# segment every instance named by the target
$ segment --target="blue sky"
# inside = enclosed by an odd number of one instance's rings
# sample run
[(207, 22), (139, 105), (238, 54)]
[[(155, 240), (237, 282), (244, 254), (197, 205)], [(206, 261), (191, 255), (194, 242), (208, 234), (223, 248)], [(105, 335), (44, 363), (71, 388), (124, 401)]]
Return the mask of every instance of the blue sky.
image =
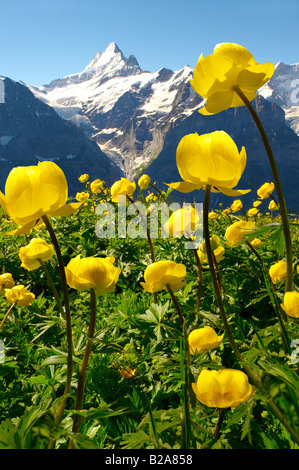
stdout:
[(186, 65), (194, 67), (200, 54), (208, 55), (218, 42), (235, 42), (247, 47), (259, 63), (267, 61), (291, 63), (299, 62), (299, 0), (208, 0), (47, 0), (0, 0), (0, 75), (38, 86), (69, 74), (82, 71), (97, 52), (103, 52), (110, 42), (114, 41), (126, 56), (135, 55), (142, 69), (154, 72), (165, 66), (175, 71)]

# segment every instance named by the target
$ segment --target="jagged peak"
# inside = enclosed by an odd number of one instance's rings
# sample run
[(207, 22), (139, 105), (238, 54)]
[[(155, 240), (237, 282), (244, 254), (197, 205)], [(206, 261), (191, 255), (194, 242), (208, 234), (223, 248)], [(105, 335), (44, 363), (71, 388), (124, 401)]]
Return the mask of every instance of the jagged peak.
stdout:
[(97, 68), (102, 67), (108, 64), (113, 60), (116, 60), (120, 62), (123, 61), (125, 62), (126, 60), (122, 52), (116, 44), (115, 42), (111, 42), (108, 46), (104, 52), (97, 52), (93, 59), (90, 62), (87, 66), (84, 71), (85, 71)]

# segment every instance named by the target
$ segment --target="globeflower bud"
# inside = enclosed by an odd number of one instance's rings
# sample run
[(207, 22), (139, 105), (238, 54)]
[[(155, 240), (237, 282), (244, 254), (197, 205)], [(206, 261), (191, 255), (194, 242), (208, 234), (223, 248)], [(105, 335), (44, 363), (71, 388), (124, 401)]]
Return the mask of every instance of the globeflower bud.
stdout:
[(284, 294), (284, 300), (283, 304), (281, 304), (282, 309), (290, 316), (295, 318), (299, 318), (299, 292), (295, 291), (289, 291)]
[(5, 288), (9, 288), (8, 289), (12, 288), (15, 284), (11, 273), (5, 273), (1, 275), (0, 276), (0, 291)]
[(233, 247), (239, 244), (243, 239), (246, 235), (250, 234), (251, 230), (252, 232), (256, 224), (252, 221), (239, 221), (234, 223), (226, 229), (225, 235), (227, 242), (226, 242), (228, 246)]
[(188, 337), (189, 348), (191, 354), (195, 354), (196, 350), (199, 353), (204, 352), (202, 351), (213, 349), (219, 346), (222, 342), (223, 336), (218, 336), (214, 329), (208, 326), (204, 326), (203, 328), (196, 329), (191, 332)]
[(182, 288), (186, 284), (183, 280), (186, 275), (186, 268), (183, 264), (179, 264), (169, 260), (163, 260), (150, 264), (146, 269), (144, 273), (144, 278), (145, 282), (140, 283), (144, 289), (148, 292), (153, 293), (160, 291), (164, 289), (167, 290), (167, 284), (169, 284), (172, 290), (176, 291)]
[(257, 191), (258, 196), (262, 199), (265, 199), (269, 197), (273, 192), (275, 188), (275, 187), (274, 183), (264, 183)]
[(10, 289), (5, 289), (5, 296), (8, 301), (12, 304), (16, 303), (17, 305), (22, 306), (27, 306), (31, 303), (32, 303), (35, 298), (35, 295), (29, 291), (22, 285), (18, 285), (16, 286), (15, 286)]
[(19, 249), (19, 257), (22, 262), (21, 266), (29, 270), (34, 270), (40, 267), (41, 265), (39, 260), (46, 261), (50, 259), (53, 256), (54, 250), (53, 246), (49, 244), (44, 240), (40, 238), (33, 238), (28, 245)]
[(269, 274), (271, 278), (273, 283), (275, 284), (281, 281), (286, 277), (287, 269), (287, 265), (286, 261), (282, 260), (279, 261), (270, 267), (269, 272)]
[(149, 176), (144, 174), (144, 175), (141, 176), (138, 181), (138, 185), (142, 191), (148, 189), (151, 179)]

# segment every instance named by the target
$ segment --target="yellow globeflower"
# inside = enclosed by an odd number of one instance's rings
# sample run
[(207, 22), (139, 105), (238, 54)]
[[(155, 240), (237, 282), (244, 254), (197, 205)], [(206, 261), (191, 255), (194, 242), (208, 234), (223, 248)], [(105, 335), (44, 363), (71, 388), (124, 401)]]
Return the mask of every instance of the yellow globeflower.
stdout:
[(188, 337), (188, 342), (191, 354), (195, 354), (196, 350), (199, 354), (200, 353), (207, 350), (213, 349), (217, 347), (221, 344), (224, 335), (218, 336), (214, 329), (208, 326), (204, 326), (203, 328), (196, 329), (191, 332)]
[[(225, 249), (223, 246), (220, 242), (220, 238), (216, 235), (214, 233), (210, 238), (211, 248), (218, 263), (219, 262), (224, 258), (225, 251)], [(206, 247), (206, 243), (205, 240), (197, 251), (198, 256), (201, 263), (204, 264), (204, 263), (208, 263), (208, 259)]]
[(141, 176), (138, 181), (138, 185), (142, 191), (148, 189), (151, 179), (148, 175), (145, 174)]
[(23, 306), (28, 306), (35, 299), (35, 295), (29, 291), (22, 285), (17, 285), (9, 289), (5, 289), (5, 296), (8, 301), (12, 304), (15, 303), (18, 305)]
[(84, 183), (88, 181), (89, 177), (89, 175), (87, 174), (83, 174), (77, 179), (82, 183)]
[(104, 186), (105, 182), (103, 180), (97, 179), (91, 183), (90, 188), (93, 194), (98, 194), (103, 191)]
[(38, 238), (33, 238), (28, 245), (19, 249), (19, 257), (22, 262), (21, 266), (29, 270), (35, 270), (41, 266), (39, 260), (46, 261), (50, 259), (53, 256), (54, 250), (53, 246), (47, 243), (44, 239)]
[(295, 291), (289, 291), (284, 294), (284, 300), (283, 304), (280, 305), (287, 314), (288, 315), (292, 317), (299, 318), (299, 292)]
[(258, 207), (261, 203), (261, 201), (259, 200), (253, 202), (253, 207)]
[(232, 212), (237, 212), (241, 210), (243, 208), (243, 204), (241, 200), (239, 199), (237, 200), (235, 200), (232, 204), (230, 208), (231, 208)]
[(114, 202), (118, 202), (118, 196), (124, 195), (124, 196), (128, 195), (130, 197), (132, 196), (136, 188), (136, 184), (127, 179), (122, 177), (122, 178), (114, 183), (111, 187), (111, 191), (112, 201)]
[(83, 202), (89, 198), (89, 193), (87, 192), (77, 192), (76, 195), (76, 200), (82, 202)]
[(231, 107), (243, 106), (244, 104), (234, 90), (235, 86), (240, 88), (250, 102), (257, 96), (256, 91), (270, 79), (274, 72), (275, 66), (271, 63), (260, 64), (256, 62), (252, 54), (243, 46), (233, 43), (222, 43), (216, 45), (212, 54), (205, 57), (201, 54), (194, 71), (193, 79), (190, 83), (195, 92), (207, 100), (204, 107), (199, 110), (200, 113), (205, 115), (218, 113)]
[(212, 192), (221, 192), (226, 195), (231, 196), (245, 194), (251, 190), (232, 190), (238, 183), (246, 166), (247, 158), (246, 152), (243, 146), (240, 153), (233, 139), (225, 131), (216, 131), (211, 133), (200, 135), (196, 133), (187, 135), (182, 138), (177, 148), (176, 155), (176, 161), (178, 170), (183, 180), (182, 182), (173, 183), (167, 185), (181, 192), (188, 193), (194, 190), (203, 188), (207, 185), (212, 185)]
[(203, 370), (198, 377), (197, 382), (192, 384), (192, 387), (199, 401), (205, 405), (210, 407), (221, 408), (237, 407), (241, 403), (247, 401), (254, 393), (254, 387), (248, 382), (248, 378), (246, 374), (239, 370), (231, 369), (222, 369), (218, 370)]
[(278, 210), (278, 206), (274, 200), (271, 200), (269, 204), (268, 208), (270, 211), (277, 210)]
[(273, 182), (269, 183), (265, 182), (257, 191), (257, 196), (258, 194), (259, 198), (264, 199), (268, 198), (273, 192), (275, 188), (275, 186)]
[(170, 234), (172, 237), (177, 238), (181, 237), (183, 234), (187, 236), (193, 232), (199, 227), (200, 217), (199, 213), (195, 209), (192, 205), (180, 209), (172, 213), (168, 221), (164, 225), (165, 232)]
[(115, 259), (113, 257), (101, 258), (90, 257), (86, 258), (82, 258), (79, 254), (69, 262), (65, 269), (66, 279), (69, 286), (80, 291), (93, 289), (98, 296), (106, 292), (111, 292), (114, 288), (118, 280), (121, 269), (119, 268), (115, 268), (114, 263)]
[(261, 246), (261, 242), (262, 243), (260, 239), (258, 238), (254, 238), (254, 239), (250, 241), (250, 243), (252, 246), (257, 247)]
[(282, 260), (279, 261), (270, 267), (269, 272), (269, 274), (274, 284), (281, 281), (286, 277), (287, 269), (287, 265), (286, 261)]
[(186, 275), (186, 269), (185, 265), (176, 263), (174, 261), (166, 260), (162, 260), (153, 263), (147, 267), (144, 273), (144, 278), (145, 282), (140, 283), (144, 289), (148, 292), (153, 293), (160, 291), (164, 289), (167, 290), (167, 285), (168, 283), (174, 292), (182, 288), (186, 284), (183, 280)]
[(0, 275), (0, 292), (5, 288), (12, 288), (15, 284), (15, 282), (11, 273), (4, 273)]
[(214, 220), (218, 218), (218, 214), (214, 211), (210, 211), (208, 215), (208, 216), (210, 220)]
[(9, 234), (17, 234), (28, 233), (43, 215), (56, 216), (67, 216), (74, 212), (82, 203), (78, 203), (66, 204), (68, 196), (68, 185), (63, 171), (53, 162), (48, 162), (40, 162), (35, 166), (16, 167), (12, 169), (7, 178), (5, 186), (5, 196), (0, 190), (0, 203), (5, 212), (9, 215), (11, 219), (21, 227)]
[(113, 267), (115, 259), (113, 257), (101, 258), (91, 257), (81, 258), (79, 254), (69, 262), (65, 269), (67, 283), (72, 288), (81, 291), (93, 289), (98, 296), (105, 292), (109, 292), (113, 290), (118, 280), (121, 269)]
[(136, 371), (136, 369), (132, 369), (131, 367), (127, 367), (125, 368), (121, 367), (119, 370), (120, 374), (122, 378), (131, 378), (135, 375)]
[(227, 242), (226, 242), (228, 246), (233, 247), (239, 244), (243, 240), (245, 236), (249, 234), (254, 230), (255, 224), (253, 221), (238, 221), (229, 226), (226, 230), (225, 235)]
[(255, 207), (252, 207), (252, 208), (248, 210), (247, 215), (250, 217), (252, 217), (256, 215), (259, 211), (260, 210)]

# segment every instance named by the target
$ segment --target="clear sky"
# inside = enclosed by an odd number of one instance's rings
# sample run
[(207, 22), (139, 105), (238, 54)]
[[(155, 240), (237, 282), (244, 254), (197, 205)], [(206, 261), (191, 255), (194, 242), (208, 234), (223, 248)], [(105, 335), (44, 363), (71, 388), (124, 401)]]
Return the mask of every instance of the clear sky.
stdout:
[(275, 63), (281, 61), (288, 64), (299, 62), (299, 0), (122, 0), (0, 0), (0, 74), (36, 86), (49, 83), (54, 79), (82, 71), (98, 51), (103, 52), (110, 42), (115, 42), (126, 56), (135, 55), (142, 69), (153, 73), (163, 67), (178, 70), (185, 65), (194, 67), (201, 52), (205, 55), (210, 54), (217, 43), (224, 42), (235, 42), (247, 47), (259, 63), (267, 61)]

